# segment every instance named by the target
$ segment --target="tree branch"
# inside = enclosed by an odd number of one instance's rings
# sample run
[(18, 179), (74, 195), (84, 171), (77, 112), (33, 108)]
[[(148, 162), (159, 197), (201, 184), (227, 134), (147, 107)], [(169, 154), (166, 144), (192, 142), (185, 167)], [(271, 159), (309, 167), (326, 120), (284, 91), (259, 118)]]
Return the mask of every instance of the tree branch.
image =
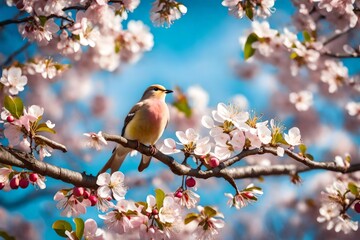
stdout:
[(28, 48), (31, 44), (31, 42), (28, 42), (25, 44), (20, 48), (7, 57), (7, 58), (0, 66), (2, 68), (9, 64), (13, 61), (16, 56)]
[[(206, 170), (194, 169), (176, 162), (173, 157), (166, 155), (159, 151), (153, 156), (169, 167), (172, 172), (177, 175), (186, 175), (198, 178), (205, 179), (213, 177), (223, 178), (233, 185), (233, 179), (256, 178), (262, 176), (292, 175), (297, 173), (320, 169), (336, 172), (347, 173), (355, 172), (360, 170), (360, 164), (356, 164), (347, 169), (343, 167), (336, 166), (334, 162), (318, 162), (312, 161), (288, 150), (285, 150), (285, 154), (291, 158), (303, 164), (304, 165), (297, 165), (293, 164), (283, 165), (259, 166), (260, 165), (236, 167), (229, 167), (246, 156), (263, 154), (267, 153), (276, 155), (276, 149), (273, 147), (263, 147), (250, 150), (246, 150), (232, 158), (225, 161), (216, 168)], [(36, 172), (42, 175), (51, 177), (76, 186), (81, 186), (96, 189), (96, 177), (85, 173), (81, 173), (64, 168), (58, 167), (38, 160), (33, 156), (4, 146), (0, 146), (0, 161), (1, 163), (26, 169)], [(108, 141), (112, 141), (129, 148), (135, 149), (143, 154), (151, 155), (151, 148), (142, 144), (138, 146), (138, 142), (126, 139), (120, 136), (103, 133), (104, 138)]]

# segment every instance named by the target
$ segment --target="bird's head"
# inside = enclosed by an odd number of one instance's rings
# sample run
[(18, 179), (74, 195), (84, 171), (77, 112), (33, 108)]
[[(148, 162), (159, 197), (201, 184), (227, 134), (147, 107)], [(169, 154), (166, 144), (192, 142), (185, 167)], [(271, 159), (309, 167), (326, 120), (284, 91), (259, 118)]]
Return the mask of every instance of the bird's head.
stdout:
[(172, 93), (174, 91), (170, 90), (167, 90), (164, 86), (156, 84), (148, 87), (145, 91), (141, 99), (155, 98), (160, 99), (165, 99), (166, 94), (168, 93)]

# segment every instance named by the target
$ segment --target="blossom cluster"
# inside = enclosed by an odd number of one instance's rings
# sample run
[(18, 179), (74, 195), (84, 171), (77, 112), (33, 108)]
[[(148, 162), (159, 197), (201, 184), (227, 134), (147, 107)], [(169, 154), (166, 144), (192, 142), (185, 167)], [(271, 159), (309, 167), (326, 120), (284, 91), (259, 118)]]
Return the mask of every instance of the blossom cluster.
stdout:
[[(182, 152), (186, 154), (192, 155), (199, 160), (206, 161), (206, 164), (210, 164), (210, 158), (205, 156), (213, 156), (221, 161), (223, 161), (231, 157), (233, 154), (242, 152), (245, 149), (250, 149), (257, 148), (268, 145), (276, 146), (278, 150), (278, 155), (282, 156), (284, 152), (283, 144), (289, 147), (297, 146), (301, 144), (301, 137), (300, 130), (295, 127), (291, 128), (287, 133), (283, 134), (282, 128), (276, 125), (274, 120), (270, 120), (270, 127), (267, 121), (259, 122), (256, 116), (250, 117), (250, 112), (242, 111), (235, 105), (227, 105), (223, 103), (219, 103), (216, 110), (212, 110), (212, 117), (206, 115), (202, 119), (202, 123), (205, 128), (209, 129), (209, 136), (201, 138), (199, 133), (190, 128), (185, 131), (177, 131), (176, 135), (180, 142), (178, 143), (173, 139), (169, 138), (165, 139), (163, 144), (159, 149), (166, 154), (172, 154)], [(177, 145), (181, 145), (180, 149)]]
[[(90, 206), (97, 206), (100, 211), (105, 213), (99, 215), (99, 218), (104, 220), (105, 230), (99, 229), (93, 221), (90, 229), (83, 232), (99, 239), (103, 239), (105, 233), (109, 233), (119, 234), (123, 236), (133, 236), (132, 234), (145, 239), (171, 239), (177, 236), (185, 229), (185, 225), (192, 221), (197, 222), (197, 226), (193, 233), (194, 239), (209, 239), (218, 234), (218, 230), (224, 226), (224, 221), (218, 218), (224, 218), (221, 213), (208, 206), (204, 207), (198, 206), (199, 196), (190, 190), (179, 189), (174, 193), (165, 194), (161, 189), (155, 189), (155, 195), (148, 195), (145, 202), (136, 202), (124, 199), (128, 188), (124, 184), (124, 175), (120, 172), (114, 172), (113, 174), (105, 173), (100, 174), (97, 179), (97, 185), (100, 187), (96, 190), (80, 187), (75, 187), (71, 189), (62, 189), (55, 194), (54, 200), (58, 201), (57, 207), (62, 210), (61, 215), (69, 217), (75, 217), (86, 213), (86, 208)], [(197, 207), (201, 214), (191, 213), (191, 219), (186, 216), (183, 207), (189, 209)], [(70, 238), (77, 231), (71, 231), (71, 229), (67, 229), (66, 236)], [(53, 228), (56, 229), (60, 226), (60, 223), (54, 223)], [(189, 181), (188, 185), (194, 187), (193, 182)], [(112, 200), (116, 201), (115, 205)]]
[(15, 190), (19, 188), (19, 187), (24, 189), (28, 187), (30, 183), (36, 187), (40, 189), (45, 189), (46, 187), (45, 181), (45, 177), (33, 172), (24, 172), (26, 171), (19, 172), (9, 167), (1, 167), (0, 170), (0, 190), (3, 190), (8, 191), (12, 189)]
[(54, 129), (55, 125), (49, 119), (45, 122), (41, 122), (44, 112), (44, 108), (36, 105), (32, 105), (28, 108), (24, 108), (21, 99), (17, 97), (6, 96), (3, 109), (2, 108), (1, 117), (4, 127), (4, 135), (7, 139), (11, 148), (17, 146), (27, 152), (33, 152), (34, 149), (38, 153), (40, 161), (46, 157), (51, 156), (52, 148), (44, 141), (35, 136), (44, 132), (55, 133)]
[[(127, 17), (127, 12), (132, 12), (139, 4), (140, 0), (132, 0), (130, 1), (119, 1), (111, 4), (106, 1), (93, 1), (89, 4), (85, 1), (7, 1), (8, 5), (15, 5), (20, 10), (24, 10), (29, 14), (28, 21), (19, 24), (18, 28), (21, 35), (33, 42), (37, 42), (39, 46), (45, 49), (49, 52), (59, 53), (71, 60), (83, 62), (91, 65), (97, 69), (104, 69), (112, 71), (119, 67), (122, 62), (127, 63), (131, 63), (137, 61), (145, 51), (151, 50), (153, 46), (153, 37), (148, 28), (140, 21), (128, 21), (127, 29), (123, 29), (122, 23)], [(63, 69), (58, 68), (51, 60), (43, 60), (42, 62), (36, 61), (29, 65), (31, 73), (41, 73), (44, 78), (53, 78), (56, 72)]]
[(266, 18), (270, 16), (275, 10), (273, 6), (274, 6), (275, 0), (223, 0), (222, 3), (223, 6), (228, 8), (229, 12), (229, 13), (237, 18), (242, 18), (246, 15), (249, 19), (253, 20), (253, 18), (257, 16), (259, 17)]
[[(245, 58), (249, 58), (254, 55), (256, 59), (278, 66), (281, 71), (280, 78), (293, 79), (302, 78), (306, 72), (306, 78), (314, 82), (321, 82), (323, 87), (327, 87), (329, 93), (333, 94), (348, 85), (358, 91), (359, 87), (356, 81), (355, 77), (350, 76), (348, 69), (339, 59), (333, 58), (328, 56), (326, 47), (323, 39), (314, 35), (304, 31), (302, 37), (286, 28), (281, 32), (271, 28), (268, 22), (261, 22), (253, 21), (251, 33), (246, 39), (241, 37), (240, 41), (244, 47)], [(301, 84), (302, 90), (291, 91), (289, 95), (289, 100), (295, 107), (299, 111), (307, 111), (313, 104), (313, 94), (314, 90), (311, 86), (311, 82), (308, 81), (309, 85)], [(290, 90), (295, 87), (289, 86)]]
[(157, 1), (153, 2), (153, 6), (151, 10), (151, 14), (150, 16), (151, 20), (155, 26), (163, 26), (170, 27), (170, 26), (175, 20), (179, 19), (182, 15), (186, 14), (187, 10), (186, 6), (181, 3), (178, 2), (173, 0), (155, 0)]
[(309, 0), (303, 1), (293, 0), (294, 4), (297, 6), (298, 10), (295, 16), (296, 20), (303, 23), (303, 26), (307, 26), (308, 30), (312, 30), (312, 31), (316, 29), (316, 21), (320, 16), (324, 18), (330, 25), (334, 26), (336, 31), (344, 31), (349, 28), (353, 28), (357, 25), (358, 17), (356, 13), (355, 14), (355, 9), (359, 7), (359, 4), (354, 0), (337, 1), (319, 0)]
[(358, 231), (358, 221), (353, 221), (349, 214), (347, 214), (347, 210), (352, 206), (356, 212), (360, 213), (360, 198), (359, 191), (360, 189), (354, 181), (350, 179), (340, 179), (335, 181), (332, 185), (328, 186), (322, 194), (322, 204), (319, 210), (320, 216), (318, 216), (317, 221), (321, 223), (327, 223), (326, 229), (329, 230), (334, 229), (336, 233), (341, 231), (346, 234), (350, 233), (352, 231)]

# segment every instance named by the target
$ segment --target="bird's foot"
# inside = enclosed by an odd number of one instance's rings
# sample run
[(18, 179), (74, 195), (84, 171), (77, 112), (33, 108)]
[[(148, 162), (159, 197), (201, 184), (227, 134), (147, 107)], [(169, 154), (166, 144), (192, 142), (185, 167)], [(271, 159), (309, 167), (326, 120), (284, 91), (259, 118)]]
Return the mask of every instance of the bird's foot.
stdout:
[(137, 145), (136, 144), (136, 149), (137, 151), (140, 147), (140, 143), (137, 139), (136, 141)]
[(151, 145), (149, 146), (150, 148), (150, 154), (153, 156), (156, 154), (158, 150), (157, 149), (155, 146), (156, 145)]

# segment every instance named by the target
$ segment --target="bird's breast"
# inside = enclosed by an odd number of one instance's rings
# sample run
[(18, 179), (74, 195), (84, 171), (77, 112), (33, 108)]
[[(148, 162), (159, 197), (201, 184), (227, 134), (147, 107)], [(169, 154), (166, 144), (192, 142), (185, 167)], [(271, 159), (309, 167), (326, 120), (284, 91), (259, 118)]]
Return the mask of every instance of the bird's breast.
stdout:
[(155, 101), (145, 104), (141, 109), (136, 112), (134, 117), (129, 123), (126, 128), (125, 133), (125, 137), (130, 139), (137, 140), (144, 144), (155, 144), (157, 140), (161, 137), (167, 122), (169, 113), (168, 108), (165, 102), (161, 101)]

